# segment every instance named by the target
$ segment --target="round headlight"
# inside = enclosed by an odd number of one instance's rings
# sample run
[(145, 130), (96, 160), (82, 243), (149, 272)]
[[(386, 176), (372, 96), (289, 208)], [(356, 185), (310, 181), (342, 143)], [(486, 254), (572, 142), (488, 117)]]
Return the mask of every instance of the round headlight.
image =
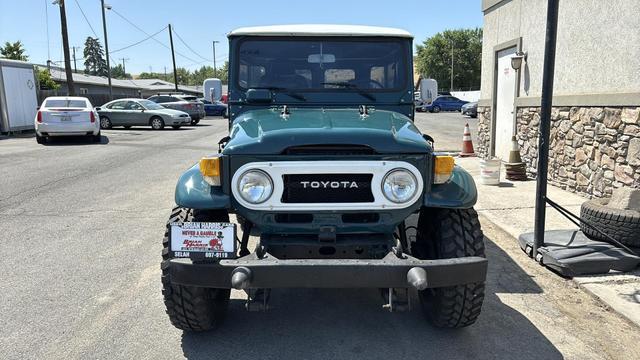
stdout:
[(403, 203), (412, 199), (416, 192), (418, 187), (416, 178), (412, 173), (404, 169), (394, 169), (385, 176), (382, 183), (382, 187), (383, 193), (388, 200), (397, 203)]
[(249, 170), (243, 174), (239, 179), (238, 186), (238, 191), (241, 197), (246, 201), (255, 204), (261, 203), (269, 199), (273, 191), (273, 183), (271, 178), (265, 172), (258, 170)]

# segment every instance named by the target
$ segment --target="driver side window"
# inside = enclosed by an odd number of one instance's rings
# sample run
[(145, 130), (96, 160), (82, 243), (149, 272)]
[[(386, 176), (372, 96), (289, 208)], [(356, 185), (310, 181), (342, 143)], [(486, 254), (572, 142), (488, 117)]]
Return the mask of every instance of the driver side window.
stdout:
[(125, 102), (123, 101), (117, 101), (106, 107), (109, 109), (116, 110), (123, 110), (125, 107)]

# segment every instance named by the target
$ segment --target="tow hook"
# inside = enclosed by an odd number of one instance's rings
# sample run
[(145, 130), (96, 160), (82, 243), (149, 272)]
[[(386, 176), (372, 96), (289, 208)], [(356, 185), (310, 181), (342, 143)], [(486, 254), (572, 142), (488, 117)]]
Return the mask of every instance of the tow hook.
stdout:
[(248, 289), (252, 278), (252, 273), (250, 269), (246, 267), (241, 266), (236, 268), (232, 271), (231, 278), (231, 286), (235, 289), (240, 290), (244, 289)]
[(420, 291), (426, 289), (428, 285), (427, 278), (427, 273), (423, 268), (419, 267), (412, 267), (407, 273), (407, 280), (408, 284), (415, 288), (415, 289)]

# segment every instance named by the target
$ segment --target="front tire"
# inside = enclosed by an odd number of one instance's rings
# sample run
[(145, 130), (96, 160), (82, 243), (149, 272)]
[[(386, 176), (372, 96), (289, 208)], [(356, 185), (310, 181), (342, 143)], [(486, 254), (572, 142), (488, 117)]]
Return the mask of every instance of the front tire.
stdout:
[[(420, 213), (416, 241), (412, 246), (412, 254), (421, 259), (444, 259), (471, 256), (478, 256), (485, 257), (483, 235), (477, 214), (474, 209), (447, 209), (423, 208)], [(476, 321), (480, 313), (484, 298), (485, 281), (481, 282), (440, 288), (429, 288), (419, 292), (420, 301), (426, 317), (437, 327), (450, 328), (459, 328), (471, 325)]]
[(192, 119), (191, 121), (191, 125), (194, 126), (196, 126), (199, 122), (201, 120), (197, 119)]
[(437, 113), (438, 113), (442, 110), (441, 109), (440, 107), (436, 105), (437, 106), (433, 106), (432, 111), (432, 112)]
[(163, 129), (165, 125), (163, 120), (159, 117), (154, 117), (150, 119), (150, 124), (153, 130), (161, 130)]
[(182, 127), (179, 125), (174, 125), (171, 127), (175, 130), (178, 130)]
[(36, 140), (38, 144), (46, 144), (47, 142), (47, 137), (43, 136), (41, 136), (36, 133)]
[(229, 222), (229, 217), (227, 211), (217, 211), (213, 210), (201, 211), (179, 207), (172, 208), (171, 215), (167, 223), (163, 241), (162, 262), (161, 266), (162, 274), (163, 295), (167, 313), (171, 322), (176, 328), (186, 331), (195, 332), (206, 331), (214, 328), (224, 320), (228, 306), (230, 294), (230, 289), (217, 289), (180, 285), (172, 283), (170, 273), (170, 242), (169, 237), (170, 223), (175, 222), (203, 221), (210, 222)]

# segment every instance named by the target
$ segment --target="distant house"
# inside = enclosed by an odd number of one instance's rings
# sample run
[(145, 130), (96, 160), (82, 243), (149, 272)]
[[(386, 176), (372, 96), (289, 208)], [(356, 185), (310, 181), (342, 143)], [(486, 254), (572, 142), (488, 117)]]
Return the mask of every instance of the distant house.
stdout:
[[(556, 186), (588, 196), (607, 197), (614, 188), (626, 186), (640, 188), (640, 44), (640, 20), (637, 0), (613, 1), (560, 1), (556, 53), (554, 89), (549, 161), (549, 181)], [(482, 0), (482, 8), (484, 15), (481, 93), (478, 109), (479, 119), (477, 149), (483, 157), (494, 156), (507, 160), (512, 143), (511, 136), (516, 136), (530, 177), (537, 176), (538, 136), (547, 4), (547, 0)], [(521, 66), (517, 70), (512, 65), (512, 58), (522, 58)]]
[[(158, 79), (112, 79), (113, 99), (129, 97), (145, 98), (160, 93), (176, 93), (174, 83)], [(109, 101), (109, 91), (108, 78), (99, 76), (88, 75), (81, 73), (74, 73), (73, 78), (77, 96), (84, 96), (90, 99), (94, 105), (100, 105)], [(61, 86), (55, 91), (46, 90), (41, 92), (41, 97), (53, 95), (63, 95), (68, 94), (66, 78), (66, 74), (63, 68), (51, 67), (50, 70), (52, 79)], [(202, 86), (194, 86), (178, 85), (178, 92), (195, 96), (202, 97)], [(41, 69), (45, 66), (39, 66)]]
[[(104, 77), (89, 75), (81, 73), (73, 73), (73, 79), (77, 95), (81, 96), (94, 95), (109, 95), (108, 79)], [(112, 79), (113, 98), (134, 97), (140, 97), (142, 90), (139, 85), (131, 80), (126, 80)], [(68, 94), (66, 78), (66, 74), (63, 68), (51, 67), (50, 72), (53, 80), (61, 86), (57, 91), (58, 94)]]
[[(176, 92), (175, 89), (174, 83), (166, 81), (159, 79), (134, 79), (133, 82), (139, 86), (142, 90), (142, 96), (147, 97), (161, 93)], [(202, 86), (194, 86), (178, 85), (178, 91), (187, 94), (202, 97)]]

